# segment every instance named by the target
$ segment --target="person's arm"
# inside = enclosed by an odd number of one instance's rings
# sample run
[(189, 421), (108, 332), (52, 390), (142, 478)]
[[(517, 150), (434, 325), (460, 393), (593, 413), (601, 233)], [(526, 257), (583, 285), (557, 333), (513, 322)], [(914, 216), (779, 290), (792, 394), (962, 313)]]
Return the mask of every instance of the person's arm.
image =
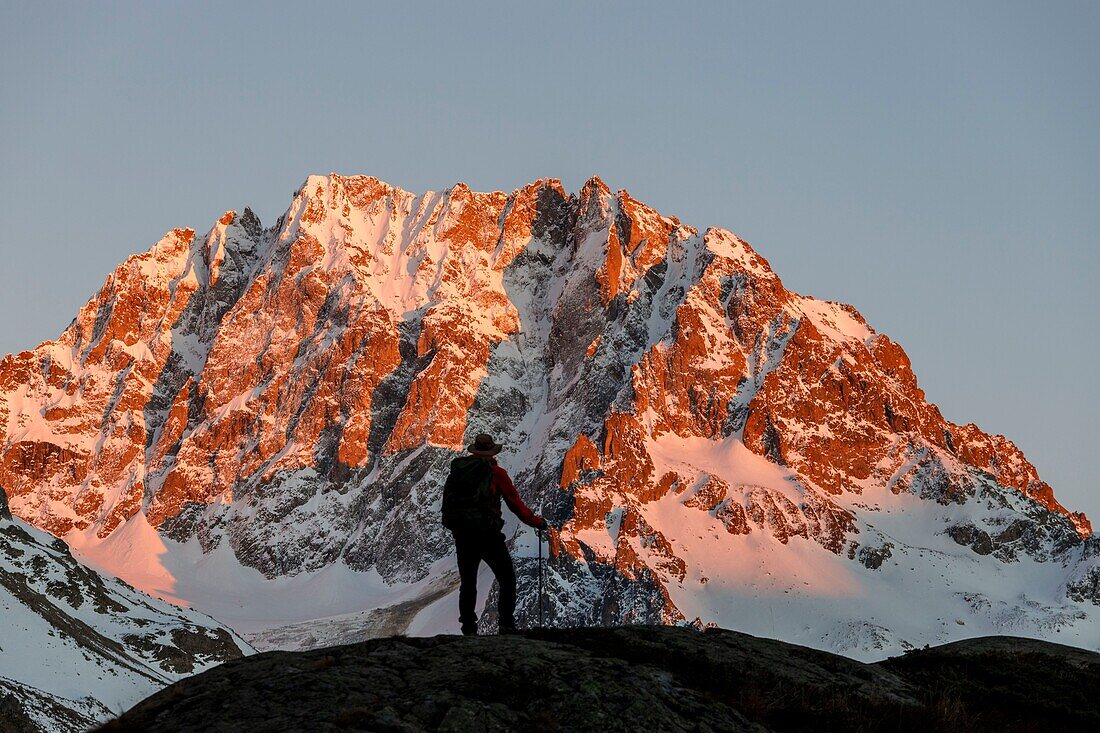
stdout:
[(531, 509), (526, 506), (506, 471), (498, 466), (494, 466), (492, 480), (500, 495), (511, 510), (524, 523), (535, 528), (542, 529), (546, 527), (546, 523), (543, 518), (533, 513)]

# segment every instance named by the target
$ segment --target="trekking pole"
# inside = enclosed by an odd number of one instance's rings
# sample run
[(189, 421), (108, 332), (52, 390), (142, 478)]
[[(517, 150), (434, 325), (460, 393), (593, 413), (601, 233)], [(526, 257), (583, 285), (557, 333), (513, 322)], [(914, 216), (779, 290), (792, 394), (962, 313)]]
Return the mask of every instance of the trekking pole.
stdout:
[(543, 627), (544, 623), (544, 609), (543, 586), (543, 556), (542, 551), (543, 529), (538, 529), (538, 586), (539, 608), (539, 628)]

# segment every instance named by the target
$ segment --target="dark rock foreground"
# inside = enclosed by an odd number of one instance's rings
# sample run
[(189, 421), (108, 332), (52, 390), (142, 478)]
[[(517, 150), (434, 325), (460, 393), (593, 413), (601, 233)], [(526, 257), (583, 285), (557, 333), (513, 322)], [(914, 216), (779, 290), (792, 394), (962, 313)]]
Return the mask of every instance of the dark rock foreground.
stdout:
[(389, 638), (307, 652), (272, 652), (230, 662), (167, 687), (99, 730), (104, 731), (527, 731), (1025, 731), (1100, 730), (1100, 654), (1040, 641), (1010, 637), (977, 638), (869, 664), (824, 652), (729, 631), (657, 627), (626, 627), (613, 629), (532, 630), (521, 636)]

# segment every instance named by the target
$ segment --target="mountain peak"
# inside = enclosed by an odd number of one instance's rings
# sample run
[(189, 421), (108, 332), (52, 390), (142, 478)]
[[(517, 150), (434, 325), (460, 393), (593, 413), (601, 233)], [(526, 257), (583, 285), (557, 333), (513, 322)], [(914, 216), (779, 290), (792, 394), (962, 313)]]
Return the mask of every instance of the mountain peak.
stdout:
[(583, 185), (580, 192), (581, 200), (594, 196), (602, 196), (610, 194), (610, 190), (606, 183), (597, 175), (592, 175)]
[[(479, 193), (464, 184), (416, 195), (369, 176), (308, 177), (276, 227), (264, 230), (249, 212), (223, 216), (202, 241), (180, 229), (116, 269), (59, 340), (0, 363), (0, 475), (15, 514), (70, 541), (80, 552), (135, 584), (250, 621), (276, 601), (299, 609), (278, 623), (344, 629), (354, 622), (334, 618), (404, 599), (425, 610), (447, 591), (450, 538), (438, 523), (438, 501), (449, 463), (481, 431), (509, 446), (500, 456), (528, 501), (553, 525), (547, 616), (564, 625), (628, 623), (731, 623), (865, 657), (1007, 628), (1094, 645), (1100, 559), (1086, 519), (1064, 508), (1027, 458), (1008, 440), (950, 422), (925, 398), (903, 348), (878, 332), (853, 307), (789, 292), (756, 249), (723, 228), (694, 229), (594, 177), (572, 196), (554, 179), (540, 179), (512, 191)], [(299, 589), (334, 571), (370, 573), (372, 581), (317, 600)], [(451, 615), (436, 610), (388, 614), (396, 631), (443, 631)], [(533, 576), (532, 547), (521, 543), (516, 567), (527, 584)], [(247, 607), (225, 605), (224, 577), (240, 588)], [(202, 571), (213, 553), (228, 570), (216, 577)], [(286, 597), (258, 578), (283, 578)], [(771, 621), (769, 598), (786, 601)], [(905, 615), (892, 604), (907, 597)]]
[(251, 236), (255, 238), (259, 237), (262, 231), (262, 225), (260, 220), (250, 207), (245, 207), (239, 221), (240, 226)]

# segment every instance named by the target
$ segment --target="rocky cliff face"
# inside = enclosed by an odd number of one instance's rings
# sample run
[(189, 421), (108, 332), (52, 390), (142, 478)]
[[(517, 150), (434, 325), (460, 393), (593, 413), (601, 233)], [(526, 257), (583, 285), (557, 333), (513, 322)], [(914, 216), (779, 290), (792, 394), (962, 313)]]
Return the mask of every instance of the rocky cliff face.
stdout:
[(156, 600), (114, 579), (103, 577), (74, 560), (64, 542), (4, 516), (0, 503), (0, 604), (6, 628), (0, 641), (0, 730), (82, 731), (179, 678), (241, 655), (250, 648), (228, 630), (201, 614)]
[[(696, 230), (592, 179), (575, 195), (549, 179), (506, 193), (476, 193), (463, 185), (418, 196), (369, 177), (309, 177), (280, 221), (265, 230), (251, 213), (226, 212), (205, 237), (179, 229), (119, 267), (58, 340), (0, 361), (0, 472), (16, 513), (93, 556), (106, 538), (135, 523), (149, 523), (176, 562), (160, 590), (178, 595), (201, 557), (220, 553), (268, 578), (307, 577), (343, 565), (377, 580), (379, 605), (396, 597), (386, 589), (438, 587), (452, 544), (436, 518), (447, 461), (477, 432), (489, 431), (509, 445), (502, 457), (527, 499), (554, 524), (547, 610), (554, 623), (680, 622), (769, 625), (773, 634), (859, 654), (976, 633), (973, 627), (1096, 639), (1098, 552), (1087, 518), (1064, 508), (1011, 441), (949, 422), (925, 399), (901, 347), (869, 326), (853, 307), (790, 293), (754, 248), (726, 230)], [(533, 581), (533, 544), (522, 538), (516, 546), (525, 587)], [(128, 569), (112, 553), (98, 562), (125, 576)], [(914, 616), (897, 597), (929, 600)]]

